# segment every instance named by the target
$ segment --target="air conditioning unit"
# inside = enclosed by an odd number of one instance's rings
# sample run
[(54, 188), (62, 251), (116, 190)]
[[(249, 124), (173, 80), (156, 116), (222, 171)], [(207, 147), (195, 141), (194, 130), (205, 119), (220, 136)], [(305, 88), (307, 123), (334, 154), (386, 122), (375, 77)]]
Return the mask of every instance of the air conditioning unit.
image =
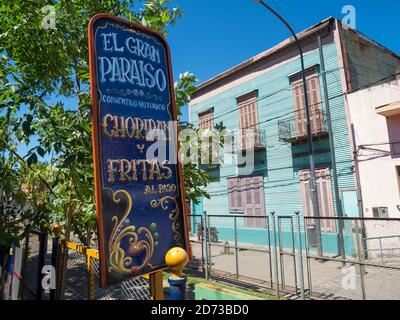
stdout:
[(373, 217), (376, 218), (389, 218), (388, 207), (373, 207), (372, 209), (373, 213)]

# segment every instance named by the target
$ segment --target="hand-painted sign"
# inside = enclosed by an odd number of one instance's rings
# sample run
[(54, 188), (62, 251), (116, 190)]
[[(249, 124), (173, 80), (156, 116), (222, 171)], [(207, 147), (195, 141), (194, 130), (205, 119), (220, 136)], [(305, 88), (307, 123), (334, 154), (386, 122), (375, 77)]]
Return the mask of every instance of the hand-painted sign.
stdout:
[[(96, 199), (101, 267), (101, 283), (103, 287), (122, 280), (165, 268), (164, 255), (171, 248), (177, 246), (187, 248), (187, 236), (185, 225), (183, 182), (181, 168), (175, 159), (177, 155), (176, 114), (169, 48), (163, 36), (142, 26), (104, 14), (99, 14), (92, 18), (89, 27), (89, 46), (91, 81), (91, 92), (93, 107), (93, 136), (95, 171)], [(158, 142), (164, 142), (166, 153), (175, 155), (169, 159), (160, 157), (157, 151), (148, 153)]]

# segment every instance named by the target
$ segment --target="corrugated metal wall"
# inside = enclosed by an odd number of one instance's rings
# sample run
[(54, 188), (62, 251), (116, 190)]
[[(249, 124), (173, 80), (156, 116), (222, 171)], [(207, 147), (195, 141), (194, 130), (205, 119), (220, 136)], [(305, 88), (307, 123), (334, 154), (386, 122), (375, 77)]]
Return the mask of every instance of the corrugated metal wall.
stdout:
[[(308, 156), (300, 155), (308, 150), (307, 144), (293, 146), (279, 141), (278, 126), (278, 121), (293, 116), (293, 100), (289, 76), (300, 71), (300, 60), (295, 60), (282, 65), (255, 79), (251, 80), (217, 95), (204, 102), (191, 106), (191, 122), (198, 123), (198, 113), (214, 106), (214, 124), (222, 121), (228, 130), (239, 130), (239, 117), (235, 98), (253, 90), (258, 90), (258, 106), (260, 129), (266, 131), (267, 151), (257, 155), (256, 173), (264, 176), (265, 198), (266, 213), (274, 211), (281, 215), (293, 214), (296, 210), (302, 211), (298, 171), (309, 164)], [(324, 46), (324, 51), (330, 100), (339, 177), (339, 185), (342, 190), (355, 188), (352, 165), (342, 86), (337, 54), (337, 46), (333, 43)], [(212, 199), (204, 199), (204, 209), (210, 214), (229, 214), (226, 177), (237, 176), (237, 166), (223, 164), (219, 173), (219, 180), (211, 184), (208, 189)], [(317, 165), (330, 164), (329, 140), (326, 138), (315, 143)], [(310, 67), (319, 64), (319, 54), (317, 50), (305, 55), (306, 66)], [(324, 93), (321, 85), (322, 101)]]

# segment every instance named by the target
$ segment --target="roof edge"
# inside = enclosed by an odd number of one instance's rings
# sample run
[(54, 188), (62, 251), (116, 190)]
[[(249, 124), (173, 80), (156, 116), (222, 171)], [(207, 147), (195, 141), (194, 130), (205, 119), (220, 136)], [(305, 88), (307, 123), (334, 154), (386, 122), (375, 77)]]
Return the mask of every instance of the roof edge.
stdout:
[[(281, 42), (269, 49), (240, 63), (229, 69), (199, 84), (196, 89), (192, 94), (193, 95), (199, 91), (206, 88), (211, 85), (232, 75), (248, 67), (269, 57), (278, 51), (291, 46), (295, 43), (294, 38), (290, 37)], [(332, 15), (316, 24), (296, 34), (300, 41), (314, 34), (323, 30), (336, 20)]]

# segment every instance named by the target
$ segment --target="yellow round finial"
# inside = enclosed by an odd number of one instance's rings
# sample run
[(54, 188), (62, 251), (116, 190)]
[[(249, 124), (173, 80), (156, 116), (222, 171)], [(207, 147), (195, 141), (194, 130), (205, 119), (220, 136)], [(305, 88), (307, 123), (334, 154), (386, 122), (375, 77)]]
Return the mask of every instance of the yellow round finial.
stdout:
[(172, 277), (177, 278), (182, 278), (183, 276), (182, 272), (184, 268), (185, 268), (189, 261), (188, 255), (186, 251), (182, 248), (178, 247), (174, 247), (168, 251), (165, 257), (165, 261), (167, 265), (167, 266), (171, 268), (173, 273)]
[(52, 231), (53, 231), (56, 236), (57, 236), (61, 233), (61, 229), (62, 229), (60, 225), (59, 224), (55, 224), (53, 227)]

